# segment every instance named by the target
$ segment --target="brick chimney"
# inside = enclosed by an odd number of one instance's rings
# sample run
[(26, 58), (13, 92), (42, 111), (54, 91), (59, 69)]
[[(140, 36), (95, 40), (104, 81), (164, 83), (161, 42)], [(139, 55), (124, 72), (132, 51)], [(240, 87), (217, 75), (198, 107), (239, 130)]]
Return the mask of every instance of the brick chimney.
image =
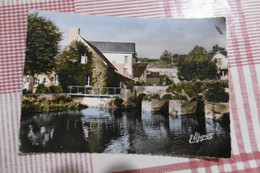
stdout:
[(78, 28), (70, 28), (69, 35), (69, 43), (71, 43), (74, 39), (78, 38), (77, 37), (80, 33), (80, 29)]

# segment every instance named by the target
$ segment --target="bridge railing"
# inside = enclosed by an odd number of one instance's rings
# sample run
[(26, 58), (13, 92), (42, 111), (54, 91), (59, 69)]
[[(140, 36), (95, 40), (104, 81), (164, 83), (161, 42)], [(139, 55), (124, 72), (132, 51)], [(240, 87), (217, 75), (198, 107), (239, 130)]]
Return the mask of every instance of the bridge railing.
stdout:
[(95, 96), (104, 96), (116, 96), (121, 95), (121, 89), (123, 88), (117, 87), (99, 87), (81, 86), (68, 86), (69, 90), (69, 94), (74, 95), (78, 95)]

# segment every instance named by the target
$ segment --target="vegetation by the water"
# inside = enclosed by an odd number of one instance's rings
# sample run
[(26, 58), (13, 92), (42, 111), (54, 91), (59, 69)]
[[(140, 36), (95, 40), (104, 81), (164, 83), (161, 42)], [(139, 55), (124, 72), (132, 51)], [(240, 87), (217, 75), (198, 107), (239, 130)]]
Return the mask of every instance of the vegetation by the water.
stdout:
[(217, 80), (219, 81), (205, 81), (187, 82), (173, 83), (168, 87), (166, 91), (169, 93), (175, 94), (174, 95), (173, 99), (180, 100), (184, 100), (188, 99), (191, 100), (191, 99), (196, 97), (199, 95), (203, 95), (204, 99), (210, 102), (228, 102), (229, 98), (229, 94), (225, 91), (228, 87), (228, 83), (227, 81), (223, 81)]
[(109, 107), (120, 109), (122, 108), (122, 106), (123, 100), (117, 97), (115, 99), (108, 102)]
[(32, 98), (24, 98), (22, 102), (22, 114), (25, 114), (39, 112), (62, 111), (67, 110), (75, 110), (79, 109), (84, 106), (79, 103), (75, 102), (73, 102), (71, 97), (67, 96), (58, 96), (52, 99), (44, 97)]
[(135, 81), (127, 81), (125, 84), (127, 89), (133, 89), (133, 88), (135, 85)]
[(47, 87), (43, 84), (39, 84), (36, 89), (36, 93), (38, 94), (47, 93), (62, 93), (63, 90), (62, 89), (60, 86), (50, 85), (52, 86)]
[(210, 102), (228, 102), (229, 100), (229, 94), (224, 90), (228, 87), (228, 83), (226, 82), (227, 83), (221, 82), (216, 82), (212, 84), (210, 83), (208, 83), (207, 86), (208, 89), (206, 93), (205, 94), (205, 99)]
[(147, 101), (151, 101), (156, 99), (159, 100), (160, 98), (159, 94), (151, 94), (153, 95), (148, 94), (147, 96), (146, 94), (143, 98), (143, 100)]

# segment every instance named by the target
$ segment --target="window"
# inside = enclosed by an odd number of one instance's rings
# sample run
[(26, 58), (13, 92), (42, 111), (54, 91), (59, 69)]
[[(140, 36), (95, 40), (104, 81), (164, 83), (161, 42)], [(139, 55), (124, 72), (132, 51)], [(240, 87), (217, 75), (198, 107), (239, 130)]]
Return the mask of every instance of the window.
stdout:
[(82, 64), (86, 64), (88, 59), (86, 52), (85, 54), (81, 55), (81, 62)]
[(34, 85), (37, 86), (40, 84), (40, 79), (36, 78), (34, 80)]
[(124, 76), (126, 76), (127, 72), (127, 68), (125, 66), (123, 73)]
[(58, 74), (54, 74), (53, 81), (52, 81), (54, 85), (57, 85), (58, 84), (57, 75)]
[(86, 86), (90, 86), (91, 84), (91, 77), (90, 76), (86, 76), (85, 78), (85, 82)]
[(125, 56), (125, 64), (129, 63), (128, 62), (128, 56)]
[(29, 78), (30, 79), (28, 75), (26, 77), (26, 82), (29, 82)]
[(43, 81), (44, 85), (47, 85), (48, 81), (45, 77)]
[(217, 61), (218, 66), (222, 66), (222, 62), (220, 58), (218, 58)]

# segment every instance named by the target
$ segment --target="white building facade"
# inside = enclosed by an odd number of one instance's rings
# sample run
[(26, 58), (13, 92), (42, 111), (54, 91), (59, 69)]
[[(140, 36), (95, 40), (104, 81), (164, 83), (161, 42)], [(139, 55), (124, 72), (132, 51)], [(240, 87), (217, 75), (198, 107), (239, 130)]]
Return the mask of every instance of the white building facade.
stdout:
[(226, 55), (226, 52), (219, 52), (215, 53), (212, 57), (212, 60), (217, 62), (216, 63), (216, 64), (221, 76), (221, 79), (227, 79), (228, 65), (228, 59)]
[(119, 73), (126, 77), (131, 78), (133, 77), (133, 74), (132, 67), (134, 59), (135, 51), (135, 43), (117, 42), (103, 42), (89, 41), (89, 42), (102, 52), (105, 57), (116, 67)]

